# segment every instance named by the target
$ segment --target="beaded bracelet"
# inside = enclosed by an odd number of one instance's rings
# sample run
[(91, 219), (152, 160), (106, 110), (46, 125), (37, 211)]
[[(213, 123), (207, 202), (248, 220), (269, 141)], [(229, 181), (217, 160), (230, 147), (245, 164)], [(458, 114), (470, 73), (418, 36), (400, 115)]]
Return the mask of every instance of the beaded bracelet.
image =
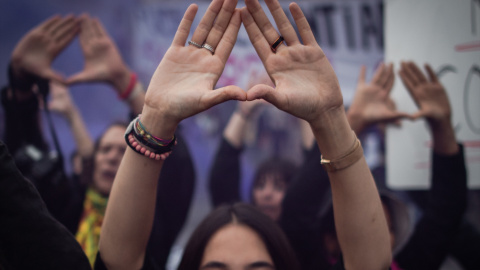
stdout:
[[(137, 134), (135, 127), (140, 121), (140, 116), (132, 121), (127, 128), (125, 135), (125, 139), (127, 144), (131, 149), (140, 154), (155, 160), (165, 160), (170, 154), (174, 145), (176, 145), (176, 135), (170, 140), (163, 140), (156, 137), (147, 132), (141, 125), (143, 134)], [(157, 140), (164, 142), (160, 144)], [(155, 139), (152, 142), (152, 137)]]

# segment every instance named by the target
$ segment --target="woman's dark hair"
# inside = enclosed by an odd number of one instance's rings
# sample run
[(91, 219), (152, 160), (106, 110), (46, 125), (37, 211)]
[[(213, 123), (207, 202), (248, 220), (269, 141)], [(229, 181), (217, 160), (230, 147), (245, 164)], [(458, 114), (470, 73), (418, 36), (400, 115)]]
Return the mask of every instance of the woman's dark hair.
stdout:
[(83, 165), (80, 181), (83, 185), (87, 185), (92, 183), (93, 181), (93, 174), (95, 167), (94, 163), (95, 157), (99, 149), (100, 143), (107, 131), (116, 126), (126, 129), (128, 125), (126, 123), (119, 121), (118, 121), (109, 125), (96, 140), (94, 144), (94, 149), (91, 158), (84, 160)]
[(220, 229), (226, 225), (231, 224), (241, 224), (247, 226), (256, 232), (262, 239), (270, 255), (277, 270), (293, 270), (300, 269), (295, 254), (282, 230), (278, 226), (275, 222), (252, 206), (244, 203), (237, 203), (232, 205), (225, 205), (219, 207), (208, 215), (200, 224), (193, 233), (187, 244), (181, 261), (178, 270), (186, 270), (199, 269), (203, 256), (205, 248), (212, 236)]
[(253, 196), (253, 191), (255, 188), (263, 178), (264, 176), (268, 175), (272, 175), (279, 180), (284, 181), (287, 187), (295, 173), (297, 168), (295, 164), (288, 160), (276, 157), (265, 160), (259, 165), (255, 173), (253, 181), (250, 190), (250, 194), (251, 202), (255, 204)]

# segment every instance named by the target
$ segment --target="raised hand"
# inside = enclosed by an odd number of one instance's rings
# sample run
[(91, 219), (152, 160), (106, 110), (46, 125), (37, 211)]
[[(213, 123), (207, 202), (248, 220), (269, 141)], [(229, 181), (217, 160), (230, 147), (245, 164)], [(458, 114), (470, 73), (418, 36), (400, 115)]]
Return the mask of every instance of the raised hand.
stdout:
[(48, 104), (48, 108), (53, 111), (62, 115), (66, 118), (69, 119), (76, 109), (75, 105), (72, 101), (68, 88), (64, 85), (56, 82), (50, 82), (50, 93), (51, 99)]
[(399, 74), (404, 84), (420, 110), (413, 115), (413, 119), (425, 118), (428, 124), (433, 137), (433, 147), (435, 152), (441, 154), (452, 154), (458, 152), (458, 146), (456, 142), (455, 133), (451, 121), (451, 117), (452, 111), (448, 97), (445, 89), (430, 66), (426, 63), (425, 68), (428, 74), (428, 80), (415, 63), (411, 62), (402, 62)]
[(293, 2), (289, 7), (298, 29), (303, 42), (302, 44), (279, 3), (274, 0), (265, 1), (273, 16), (281, 34), (286, 41), (286, 45), (281, 43), (275, 52), (270, 48), (280, 36), (269, 21), (257, 0), (245, 0), (247, 7), (242, 9), (242, 19), (250, 39), (271, 78), (274, 82), (275, 88), (263, 84), (255, 86), (248, 90), (247, 99), (251, 100), (261, 98), (265, 99), (279, 108), (296, 116), (311, 122), (325, 112), (337, 108), (343, 108), (343, 100), (337, 78), (326, 56), (318, 45), (307, 21), (299, 6)]
[(412, 116), (415, 118), (425, 117), (429, 123), (434, 124), (443, 121), (451, 121), (451, 109), (447, 93), (430, 66), (431, 65), (425, 64), (425, 70), (427, 71), (429, 78), (425, 76), (415, 63), (411, 62), (402, 62), (399, 74), (404, 84), (419, 108), (419, 111)]
[(371, 81), (367, 82), (365, 78), (366, 72), (365, 66), (361, 67), (356, 93), (347, 114), (352, 129), (358, 134), (369, 125), (383, 123), (391, 123), (403, 118), (409, 117), (408, 113), (397, 112), (395, 104), (389, 96), (394, 80), (393, 63), (387, 66), (382, 63), (377, 69)]
[(12, 54), (11, 63), (14, 75), (19, 79), (24, 79), (30, 76), (36, 76), (50, 80), (55, 80), (60, 82), (64, 81), (63, 77), (56, 71), (51, 68), (51, 64), (56, 57), (73, 39), (79, 31), (79, 20), (71, 15), (64, 17), (57, 15), (48, 19), (28, 32), (19, 42), (16, 46)]
[(70, 84), (86, 82), (105, 82), (110, 83), (120, 94), (128, 87), (131, 72), (125, 64), (115, 44), (108, 34), (99, 20), (95, 18), (92, 18), (87, 15), (81, 15), (81, 30), (79, 39), (85, 60), (84, 70), (71, 76), (66, 82)]
[[(213, 90), (225, 66), (227, 60), (235, 43), (241, 23), (240, 13), (235, 10), (237, 0), (213, 0), (192, 37), (192, 44), (186, 45), (191, 26), (198, 8), (196, 5), (191, 5), (187, 10), (179, 26), (171, 46), (166, 53), (163, 59), (157, 68), (152, 78), (146, 94), (142, 120), (146, 125), (150, 125), (159, 132), (171, 137), (172, 133), (180, 121), (224, 101), (233, 99), (240, 100), (246, 100), (246, 93), (240, 88), (236, 86), (228, 86)], [(209, 49), (197, 47), (201, 44), (208, 44), (213, 53)]]

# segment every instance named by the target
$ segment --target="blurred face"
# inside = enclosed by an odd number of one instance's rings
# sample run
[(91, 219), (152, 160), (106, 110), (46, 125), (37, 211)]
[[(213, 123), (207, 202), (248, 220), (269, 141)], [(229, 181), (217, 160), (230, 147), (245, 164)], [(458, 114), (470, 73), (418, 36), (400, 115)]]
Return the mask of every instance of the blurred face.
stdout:
[(127, 145), (124, 139), (125, 128), (121, 126), (113, 126), (107, 130), (100, 141), (99, 146), (94, 158), (95, 166), (94, 164), (93, 182), (94, 188), (101, 193), (105, 195), (109, 194), (116, 174)]
[(200, 270), (273, 270), (276, 269), (264, 243), (259, 235), (249, 227), (241, 224), (228, 224), (217, 231), (210, 239), (205, 249), (200, 268)]
[(277, 176), (273, 174), (267, 174), (262, 177), (256, 184), (253, 190), (253, 200), (258, 209), (275, 221), (279, 219), (281, 212), (281, 204), (283, 200), (287, 186), (285, 182)]

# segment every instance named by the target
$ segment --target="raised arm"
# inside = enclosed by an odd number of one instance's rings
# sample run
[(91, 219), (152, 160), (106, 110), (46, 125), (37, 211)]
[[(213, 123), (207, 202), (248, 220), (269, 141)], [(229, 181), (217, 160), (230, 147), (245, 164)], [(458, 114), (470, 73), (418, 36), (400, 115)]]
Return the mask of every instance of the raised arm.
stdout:
[(137, 79), (136, 75), (128, 68), (123, 59), (115, 44), (99, 20), (86, 15), (82, 15), (81, 20), (81, 31), (79, 37), (80, 43), (85, 60), (85, 64), (84, 69), (80, 72), (71, 76), (66, 82), (70, 84), (88, 82), (104, 82), (110, 84), (116, 91), (120, 99), (126, 101), (133, 113), (137, 114), (141, 113), (145, 96), (145, 92), (142, 85)]
[(466, 207), (467, 177), (462, 147), (457, 143), (454, 130), (451, 121), (451, 108), (446, 91), (429, 65), (425, 65), (428, 79), (413, 62), (406, 62), (401, 65), (400, 76), (404, 84), (419, 108), (418, 112), (414, 114), (415, 118), (424, 118), (427, 122), (433, 140), (432, 163), (432, 186), (426, 195), (428, 199), (423, 209), (423, 214), (416, 225), (413, 233), (408, 242), (399, 254), (395, 258), (401, 267), (407, 269), (436, 269), (440, 267), (452, 246), (453, 239), (457, 235)]
[(64, 50), (70, 43), (79, 31), (79, 20), (73, 16), (63, 16), (56, 15), (46, 20), (33, 28), (27, 33), (22, 38), (15, 47), (12, 53), (9, 69), (9, 86), (2, 91), (2, 102), (4, 106), (6, 117), (6, 128), (5, 141), (13, 154), (24, 144), (32, 144), (41, 149), (46, 149), (47, 146), (43, 139), (39, 121), (38, 106), (38, 99), (34, 89), (38, 89), (37, 84), (41, 81), (53, 80), (63, 82), (62, 76), (56, 71), (52, 69), (51, 64), (60, 52)]
[(54, 82), (50, 82), (51, 99), (48, 105), (49, 109), (62, 115), (68, 122), (75, 140), (76, 145), (79, 155), (83, 158), (89, 158), (93, 153), (94, 144), (87, 129), (80, 113), (72, 100), (71, 96), (68, 89), (65, 85)]
[[(171, 46), (155, 71), (147, 91), (141, 121), (148, 132), (159, 138), (172, 138), (180, 121), (227, 100), (246, 100), (246, 93), (236, 86), (228, 86), (213, 90), (223, 70), (235, 42), (241, 22), (239, 13), (235, 11), (236, 1), (213, 0), (193, 35), (191, 45), (186, 45), (191, 26), (198, 8), (194, 3), (187, 10), (179, 26)], [(163, 160), (154, 160), (137, 153), (131, 148), (127, 148), (113, 185), (106, 212), (100, 240), (100, 253), (108, 269), (141, 269), (144, 260), (145, 250), (153, 221), (157, 182), (163, 164)], [(207, 48), (198, 47), (205, 43)]]
[[(378, 193), (369, 169), (359, 147), (357, 140), (347, 120), (343, 105), (343, 100), (337, 78), (326, 56), (318, 45), (307, 21), (298, 5), (294, 3), (290, 5), (290, 11), (295, 21), (302, 40), (302, 44), (279, 3), (275, 0), (265, 1), (273, 16), (280, 31), (279, 35), (270, 23), (257, 0), (246, 0), (247, 8), (242, 9), (242, 19), (250, 39), (270, 76), (274, 81), (276, 88), (265, 85), (257, 85), (247, 91), (247, 100), (263, 98), (281, 109), (309, 122), (324, 158), (338, 164), (350, 160), (338, 169), (329, 170), (328, 174), (331, 185), (338, 238), (342, 249), (345, 269), (387, 269), (391, 261), (390, 240), (386, 221)], [(276, 40), (282, 35), (287, 45)]]
[(360, 72), (355, 95), (351, 105), (346, 114), (353, 131), (360, 136), (364, 129), (373, 124), (388, 123), (394, 123), (400, 119), (410, 117), (407, 113), (398, 112), (393, 101), (389, 96), (394, 82), (393, 64), (385, 65), (382, 63), (377, 69), (373, 77), (370, 82), (366, 81), (366, 67), (362, 65)]

